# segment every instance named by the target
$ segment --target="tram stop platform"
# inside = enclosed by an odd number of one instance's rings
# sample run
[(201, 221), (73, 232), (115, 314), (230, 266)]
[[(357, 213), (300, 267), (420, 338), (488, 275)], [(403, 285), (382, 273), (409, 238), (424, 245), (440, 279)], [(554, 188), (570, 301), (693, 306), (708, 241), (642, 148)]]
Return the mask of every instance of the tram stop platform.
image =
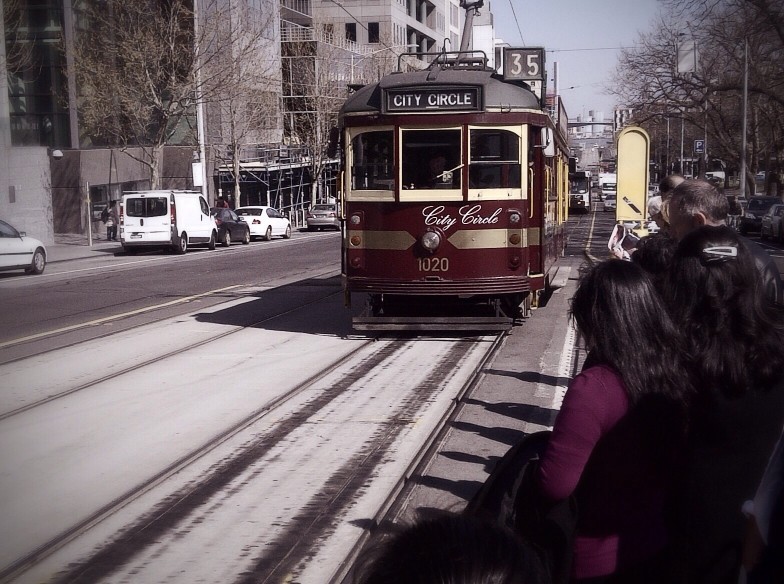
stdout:
[(440, 439), (431, 447), (435, 454), (409, 478), (402, 502), (392, 507), (388, 516), (395, 524), (406, 523), (444, 511), (460, 512), (483, 483), (497, 462), (513, 444), (526, 434), (551, 428), (569, 382), (584, 361), (585, 350), (577, 346), (577, 336), (568, 319), (569, 301), (575, 290), (580, 265), (585, 261), (582, 254), (564, 258), (557, 283), (563, 285), (554, 290), (544, 306), (535, 309), (522, 325), (512, 329), (497, 355), (482, 368), (475, 389), (458, 404), (457, 416)]

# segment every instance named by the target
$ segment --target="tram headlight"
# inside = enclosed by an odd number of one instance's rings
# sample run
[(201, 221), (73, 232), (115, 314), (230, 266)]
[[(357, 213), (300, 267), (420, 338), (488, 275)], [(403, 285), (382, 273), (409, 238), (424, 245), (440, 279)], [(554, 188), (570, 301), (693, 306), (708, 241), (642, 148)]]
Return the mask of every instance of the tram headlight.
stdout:
[(420, 242), (423, 248), (431, 253), (437, 250), (441, 243), (441, 235), (437, 232), (429, 230), (421, 236)]
[(510, 223), (515, 224), (520, 222), (521, 218), (520, 214), (515, 212), (514, 212), (509, 215), (509, 217)]
[(361, 222), (361, 217), (357, 214), (352, 214), (350, 218), (350, 221), (352, 225), (359, 225)]

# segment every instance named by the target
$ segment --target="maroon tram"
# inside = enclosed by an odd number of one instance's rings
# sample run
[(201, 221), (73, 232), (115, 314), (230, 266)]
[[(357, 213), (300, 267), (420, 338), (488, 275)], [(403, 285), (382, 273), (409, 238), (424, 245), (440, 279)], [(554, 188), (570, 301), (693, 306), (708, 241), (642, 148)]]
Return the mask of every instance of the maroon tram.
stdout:
[[(344, 170), (340, 187), (341, 212), (344, 219), (342, 273), (347, 304), (356, 293), (367, 294), (366, 313), (354, 319), (355, 329), (497, 329), (509, 327), (547, 285), (565, 245), (564, 226), (568, 211), (568, 155), (565, 111), (555, 106), (553, 114), (510, 67), (504, 76), (487, 67), (483, 52), (431, 54), (432, 61), (427, 70), (393, 73), (356, 91), (343, 105), (339, 118)], [(506, 59), (518, 60), (529, 49), (507, 49)]]

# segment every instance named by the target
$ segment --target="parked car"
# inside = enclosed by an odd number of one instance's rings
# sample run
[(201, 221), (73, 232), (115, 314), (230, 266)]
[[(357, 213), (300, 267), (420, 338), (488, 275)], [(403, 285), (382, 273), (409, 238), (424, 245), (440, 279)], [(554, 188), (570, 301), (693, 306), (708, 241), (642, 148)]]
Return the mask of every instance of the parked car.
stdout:
[(125, 251), (132, 254), (142, 248), (157, 247), (169, 248), (177, 253), (184, 254), (192, 244), (206, 244), (210, 249), (214, 249), (217, 235), (217, 228), (205, 198), (199, 191), (157, 190), (132, 192), (123, 195), (120, 210), (120, 240)]
[(325, 228), (340, 230), (341, 226), (337, 204), (316, 204), (307, 212), (306, 219), (307, 227), (309, 231)]
[(762, 217), (761, 221), (760, 236), (763, 239), (770, 238), (784, 243), (784, 204), (773, 204), (770, 208)]
[(740, 218), (738, 224), (738, 231), (744, 235), (749, 232), (754, 231), (760, 231), (762, 222), (762, 216), (775, 204), (783, 202), (781, 198), (769, 196), (754, 196), (748, 199), (748, 205), (744, 213)]
[(243, 244), (249, 244), (251, 239), (250, 228), (246, 222), (242, 221), (234, 211), (228, 208), (213, 207), (210, 211), (218, 229), (218, 236), (217, 240), (221, 242), (223, 246), (227, 247), (231, 245), (232, 240), (242, 241)]
[(236, 209), (235, 211), (241, 221), (243, 221), (250, 227), (250, 237), (261, 237), (268, 241), (274, 236), (281, 236), (285, 239), (291, 238), (291, 228), (289, 219), (284, 216), (277, 210), (268, 206), (244, 206)]
[(0, 220), (0, 270), (24, 269), (27, 274), (43, 274), (46, 264), (46, 250), (44, 244), (37, 239), (27, 236), (25, 232), (18, 231), (7, 222)]
[(605, 211), (614, 211), (616, 208), (616, 200), (617, 194), (604, 194), (603, 209)]

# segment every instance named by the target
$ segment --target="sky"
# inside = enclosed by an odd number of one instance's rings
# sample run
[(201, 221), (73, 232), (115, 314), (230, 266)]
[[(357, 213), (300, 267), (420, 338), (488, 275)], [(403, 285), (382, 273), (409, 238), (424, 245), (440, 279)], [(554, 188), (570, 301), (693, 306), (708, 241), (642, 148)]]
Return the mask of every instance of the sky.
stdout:
[(604, 112), (605, 121), (611, 120), (616, 98), (604, 93), (604, 87), (610, 83), (622, 47), (632, 47), (640, 33), (650, 31), (662, 6), (657, 0), (494, 0), (486, 0), (484, 9), (492, 11), (496, 37), (513, 46), (543, 46), (546, 50), (546, 64), (549, 76), (548, 91), (553, 87), (553, 62), (558, 61), (559, 90), (569, 117), (574, 118), (591, 110)]

